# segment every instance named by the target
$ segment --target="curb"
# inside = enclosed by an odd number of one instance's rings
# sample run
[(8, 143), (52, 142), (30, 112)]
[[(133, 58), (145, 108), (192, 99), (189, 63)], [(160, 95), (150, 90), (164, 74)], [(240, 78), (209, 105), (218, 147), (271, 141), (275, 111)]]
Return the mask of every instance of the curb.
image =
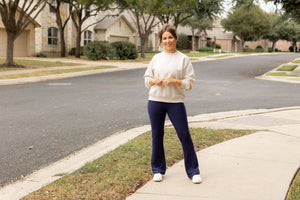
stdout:
[[(134, 128), (123, 132), (119, 132), (112, 135), (92, 145), (72, 154), (65, 158), (54, 163), (27, 176), (23, 179), (11, 184), (5, 186), (0, 189), (0, 200), (17, 200), (60, 178), (64, 174), (71, 173), (80, 168), (87, 162), (90, 162), (102, 156), (108, 152), (113, 150), (140, 135), (146, 132), (151, 130), (150, 125), (145, 125), (140, 127)], [(216, 122), (216, 121), (228, 118), (234, 118), (267, 113), (300, 109), (300, 107), (285, 107), (287, 108), (265, 109), (258, 109), (238, 111), (232, 111), (198, 115), (196, 116), (188, 117), (189, 124), (207, 122)], [(167, 122), (165, 126), (171, 126), (171, 122)]]
[[(299, 72), (295, 73), (294, 71), (300, 71), (300, 64), (294, 63), (292, 62), (300, 59), (300, 58), (296, 58), (298, 59), (295, 59), (291, 62), (286, 63), (282, 64), (260, 76), (254, 78), (260, 79), (273, 81), (277, 81), (284, 82), (300, 84), (300, 74)], [(275, 72), (280, 72), (276, 70), (285, 65), (298, 65), (298, 67), (292, 71), (282, 71), (285, 72), (289, 75), (289, 74), (294, 75), (292, 74), (298, 75), (298, 77), (286, 76), (274, 76), (266, 75), (271, 72), (277, 73)]]
[[(11, 85), (18, 84), (31, 83), (43, 81), (59, 79), (76, 77), (89, 75), (96, 74), (127, 70), (141, 68), (146, 68), (148, 64), (142, 63), (134, 63), (136, 65), (139, 67), (127, 67), (127, 65), (132, 65), (133, 63), (118, 63), (116, 62), (112, 63), (108, 62), (104, 65), (111, 65), (117, 68), (104, 69), (84, 71), (52, 75), (39, 76), (26, 78), (0, 80), (0, 86), (5, 85)], [(222, 53), (201, 57), (190, 57), (196, 60), (191, 60), (192, 63), (196, 62), (200, 62), (217, 60), (228, 59), (236, 57), (252, 56), (267, 55), (271, 55), (271, 53), (257, 54), (244, 55), (238, 54), (231, 54)], [(278, 78), (270, 78), (269, 76), (265, 76), (268, 72), (263, 75), (255, 78), (270, 80), (281, 80)], [(78, 66), (81, 68), (88, 67), (89, 64), (94, 66), (97, 65), (103, 65), (103, 64), (91, 61), (85, 66)], [(294, 81), (295, 77), (285, 77), (290, 78), (282, 81), (289, 82), (293, 82), (300, 83), (300, 78), (298, 77), (299, 81)], [(73, 60), (63, 60), (63, 62), (77, 62), (79, 61)], [(47, 70), (56, 70), (60, 68), (44, 69)], [(219, 57), (225, 55), (229, 55), (231, 56)], [(42, 60), (40, 59), (36, 59), (32, 58), (35, 60)], [(25, 59), (29, 59), (27, 56)], [(49, 59), (46, 60), (49, 61)]]

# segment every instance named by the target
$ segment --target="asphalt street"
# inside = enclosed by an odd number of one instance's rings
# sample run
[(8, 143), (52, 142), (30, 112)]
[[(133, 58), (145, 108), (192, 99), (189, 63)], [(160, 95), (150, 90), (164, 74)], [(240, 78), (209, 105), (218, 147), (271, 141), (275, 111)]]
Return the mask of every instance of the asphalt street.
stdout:
[[(143, 75), (146, 69), (139, 69), (86, 76), (35, 83), (0, 87), (0, 184), (3, 185), (17, 179), (60, 159), (113, 133), (149, 123), (146, 107), (147, 101), (147, 90), (144, 86)], [(189, 116), (224, 111), (263, 108), (272, 108), (294, 106), (299, 106), (300, 92), (300, 86), (296, 84), (262, 80), (254, 78), (282, 64), (297, 58), (300, 54), (278, 54), (231, 58), (222, 60), (193, 63), (197, 80), (192, 91), (187, 93), (186, 105)]]

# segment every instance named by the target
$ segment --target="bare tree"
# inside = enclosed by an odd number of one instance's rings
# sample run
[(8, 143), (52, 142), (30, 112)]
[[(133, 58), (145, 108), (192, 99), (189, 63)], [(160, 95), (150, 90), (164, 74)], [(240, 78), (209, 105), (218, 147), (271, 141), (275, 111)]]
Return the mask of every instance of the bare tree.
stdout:
[(135, 22), (136, 28), (137, 26), (139, 36), (141, 40), (141, 57), (145, 59), (145, 51), (147, 47), (149, 35), (151, 34), (152, 30), (152, 28), (156, 26), (159, 22), (156, 20), (160, 6), (162, 6), (163, 2), (164, 1), (158, 0), (137, 0), (133, 1), (129, 0), (118, 0), (117, 3), (122, 7), (120, 8), (126, 9), (131, 12), (134, 16)]
[[(66, 52), (65, 35), (65, 29), (69, 20), (71, 15), (72, 5), (71, 0), (49, 0), (48, 3), (50, 7), (54, 12), (55, 10), (56, 17), (56, 21), (58, 28), (60, 36), (61, 52), (60, 51), (61, 57), (65, 57), (66, 56)], [(67, 17), (65, 18), (62, 17), (62, 12), (67, 13), (66, 12), (65, 10), (62, 11), (62, 7), (63, 3), (69, 4), (68, 5), (69, 11)]]
[(81, 34), (90, 27), (104, 20), (106, 17), (111, 16), (117, 16), (115, 15), (107, 15), (104, 17), (95, 21), (94, 23), (89, 24), (83, 28), (82, 27), (85, 21), (88, 19), (93, 16), (97, 16), (99, 13), (99, 11), (103, 11), (105, 10), (112, 9), (109, 7), (112, 2), (111, 0), (82, 0), (80, 1), (72, 1), (72, 8), (71, 17), (73, 22), (76, 29), (76, 44), (75, 57), (80, 58), (80, 50)]
[(14, 55), (14, 43), (16, 39), (32, 21), (36, 18), (46, 5), (47, 0), (22, 0), (24, 1), (16, 0), (0, 0), (0, 12), (2, 19), (7, 35), (7, 45), (6, 62), (0, 66), (1, 67), (23, 67), (15, 64), (13, 59)]

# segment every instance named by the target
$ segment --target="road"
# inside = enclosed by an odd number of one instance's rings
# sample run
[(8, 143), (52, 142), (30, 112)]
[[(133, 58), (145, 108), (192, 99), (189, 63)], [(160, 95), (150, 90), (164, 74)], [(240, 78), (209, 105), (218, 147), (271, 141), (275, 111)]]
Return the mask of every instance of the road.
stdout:
[[(139, 69), (86, 76), (35, 83), (0, 87), (0, 184), (3, 185), (17, 179), (60, 159), (113, 133), (149, 123), (146, 107), (147, 101), (147, 90), (144, 86), (143, 76), (145, 69)], [(197, 80), (192, 91), (187, 93), (186, 105), (189, 116), (206, 113), (235, 110), (263, 108), (274, 108), (300, 105), (300, 85), (295, 84), (262, 80), (253, 78), (300, 56), (297, 54), (280, 54), (278, 55), (267, 55), (242, 57), (213, 61), (194, 63)]]

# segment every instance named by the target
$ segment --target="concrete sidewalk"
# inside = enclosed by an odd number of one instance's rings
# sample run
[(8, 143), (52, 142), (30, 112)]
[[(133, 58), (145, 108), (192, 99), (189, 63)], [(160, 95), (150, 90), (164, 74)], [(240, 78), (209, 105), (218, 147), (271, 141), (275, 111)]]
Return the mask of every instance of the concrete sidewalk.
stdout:
[(159, 183), (151, 181), (128, 198), (126, 200), (197, 200), (217, 200), (284, 200), (294, 176), (300, 166), (300, 107), (294, 108), (267, 110), (259, 110), (252, 112), (242, 111), (240, 117), (238, 113), (224, 113), (223, 118), (221, 113), (209, 115), (201, 115), (196, 117), (190, 118), (190, 127), (197, 127), (247, 129), (255, 129), (260, 130), (256, 133), (224, 142), (205, 149), (197, 153), (199, 161), (201, 174), (203, 181), (200, 185), (194, 184), (187, 177), (185, 173), (183, 160), (168, 169), (163, 181)]
[[(163, 181), (164, 182), (158, 183), (151, 181), (126, 199), (131, 200), (192, 200), (196, 199), (217, 200), (284, 200), (290, 184), (300, 165), (300, 107), (289, 107), (289, 108), (249, 110), (225, 112), (209, 114), (204, 114), (188, 118), (190, 127), (205, 127), (217, 129), (225, 128), (236, 129), (255, 129), (259, 131), (253, 134), (227, 141), (210, 147), (198, 152), (197, 153), (200, 165), (200, 169), (203, 180), (201, 184), (192, 184), (191, 180), (186, 177), (183, 160), (168, 169)], [(61, 174), (70, 173), (83, 166), (86, 162), (90, 162), (141, 134), (150, 130), (150, 126), (149, 125), (122, 132), (115, 134), (101, 141), (49, 166), (37, 171), (21, 180), (0, 189), (0, 200), (17, 200), (38, 189), (60, 178), (55, 174)]]

